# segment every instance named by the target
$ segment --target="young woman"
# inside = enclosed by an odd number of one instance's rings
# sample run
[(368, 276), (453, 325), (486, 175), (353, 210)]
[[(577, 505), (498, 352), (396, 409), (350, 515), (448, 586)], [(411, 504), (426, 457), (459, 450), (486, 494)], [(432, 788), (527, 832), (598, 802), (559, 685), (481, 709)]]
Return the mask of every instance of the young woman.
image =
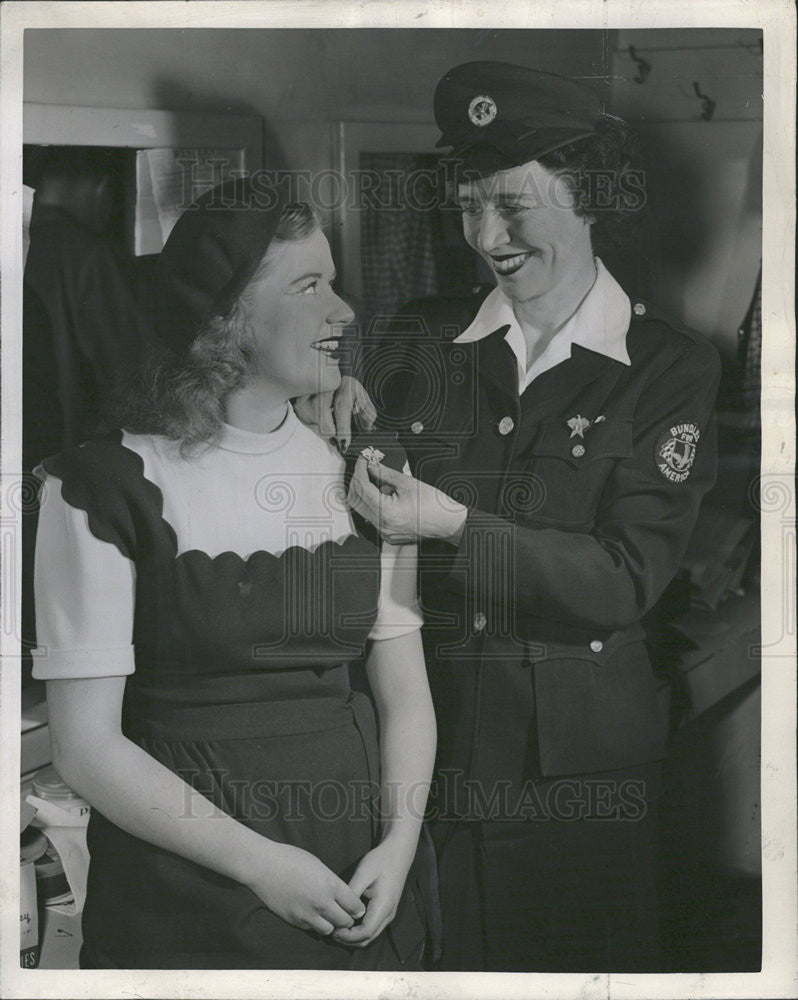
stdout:
[[(419, 967), (424, 946), (427, 894), (417, 844), (434, 753), (435, 726), (420, 644), (413, 546), (386, 546), (355, 523), (344, 502), (345, 463), (337, 451), (297, 420), (288, 400), (338, 386), (335, 327), (351, 321), (351, 311), (333, 290), (334, 269), (329, 247), (309, 206), (270, 203), (244, 180), (206, 194), (179, 219), (157, 264), (155, 325), (168, 350), (127, 401), (124, 430), (47, 459), (37, 546), (38, 676), (46, 679), (55, 766), (66, 782), (91, 803), (89, 881), (84, 917), (83, 967), (391, 969)], [(380, 719), (379, 747), (370, 699), (350, 688), (347, 663), (366, 650), (366, 670)]]

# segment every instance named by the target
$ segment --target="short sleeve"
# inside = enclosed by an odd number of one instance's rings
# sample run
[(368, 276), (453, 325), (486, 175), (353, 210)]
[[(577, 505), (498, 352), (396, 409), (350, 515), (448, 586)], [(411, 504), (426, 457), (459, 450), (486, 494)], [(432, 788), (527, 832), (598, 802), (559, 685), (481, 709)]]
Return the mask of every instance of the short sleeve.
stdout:
[[(417, 569), (418, 549), (416, 544), (392, 545), (379, 539), (377, 529), (355, 513), (354, 519), (359, 531), (381, 545), (381, 582), (377, 618), (368, 639), (377, 640), (397, 637), (419, 629), (424, 622), (417, 596)], [(345, 485), (348, 490), (356, 459), (361, 454), (390, 468), (411, 475), (405, 452), (398, 442), (394, 432), (369, 431), (355, 436), (347, 452), (347, 464)]]
[(377, 640), (397, 637), (419, 629), (424, 622), (417, 598), (417, 548), (416, 544), (394, 545), (383, 541), (381, 553), (381, 583), (377, 618), (368, 639)]
[(133, 625), (135, 594), (135, 565), (113, 542), (101, 540), (90, 531), (87, 511), (70, 505), (63, 499), (61, 479), (49, 474), (43, 483), (37, 532), (35, 562), (35, 604), (38, 647), (34, 652), (34, 677), (45, 680), (127, 675), (134, 672)]

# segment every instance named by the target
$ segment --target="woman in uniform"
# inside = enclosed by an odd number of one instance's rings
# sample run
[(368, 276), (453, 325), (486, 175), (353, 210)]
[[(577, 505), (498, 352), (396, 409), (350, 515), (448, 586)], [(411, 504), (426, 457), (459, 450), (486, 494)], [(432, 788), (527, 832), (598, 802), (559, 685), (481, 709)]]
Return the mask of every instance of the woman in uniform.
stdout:
[[(43, 462), (44, 487), (36, 556), (37, 676), (46, 679), (54, 764), (66, 782), (90, 802), (88, 891), (83, 920), (83, 967), (418, 969), (424, 947), (426, 893), (416, 849), (434, 752), (435, 728), (419, 635), (414, 546), (382, 545), (372, 529), (352, 517), (344, 502), (344, 461), (335, 449), (298, 421), (288, 401), (295, 396), (336, 388), (336, 327), (351, 320), (350, 310), (333, 290), (334, 269), (329, 247), (309, 206), (277, 204), (244, 180), (210, 192), (180, 217), (157, 264), (154, 319), (165, 353), (129, 397), (118, 431)], [(379, 747), (370, 699), (349, 687), (348, 664), (363, 652), (380, 723)], [(405, 464), (386, 444), (371, 460)]]
[(667, 726), (640, 624), (678, 569), (703, 497), (714, 481), (716, 463), (712, 411), (719, 375), (718, 353), (703, 337), (670, 322), (648, 303), (632, 302), (596, 254), (595, 238), (608, 221), (641, 206), (644, 193), (628, 128), (602, 113), (595, 92), (575, 81), (515, 65), (475, 61), (445, 74), (435, 93), (435, 116), (455, 169), (465, 238), (490, 269), (496, 286), (465, 301), (433, 300), (409, 305), (400, 322), (409, 356), (399, 370), (416, 374), (399, 386), (377, 350), (365, 381), (407, 450), (414, 479), (358, 462), (350, 493), (351, 505), (394, 543), (420, 540), (420, 592), (425, 615), (424, 644), (438, 723), (438, 752), (430, 816), (438, 853), (443, 924), (443, 969), (499, 971), (661, 971), (657, 906), (657, 802)]

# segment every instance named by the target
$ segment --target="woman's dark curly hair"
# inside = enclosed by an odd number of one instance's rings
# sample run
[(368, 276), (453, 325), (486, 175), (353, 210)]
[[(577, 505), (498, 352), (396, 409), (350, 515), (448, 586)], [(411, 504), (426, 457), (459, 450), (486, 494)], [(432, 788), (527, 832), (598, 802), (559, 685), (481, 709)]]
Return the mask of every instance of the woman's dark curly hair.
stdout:
[[(224, 422), (226, 402), (231, 392), (245, 384), (255, 364), (254, 334), (247, 307), (247, 287), (224, 316), (212, 316), (198, 332), (186, 357), (180, 358), (166, 348), (153, 346), (142, 368), (113, 404), (106, 422), (134, 433), (161, 435), (180, 442), (183, 454), (188, 456), (197, 446), (213, 441)], [(264, 274), (275, 244), (298, 241), (310, 236), (321, 224), (309, 203), (297, 202), (285, 207), (268, 251), (254, 277)]]
[(592, 135), (539, 157), (540, 164), (551, 172), (563, 176), (575, 200), (574, 210), (577, 215), (589, 217), (593, 221), (592, 238), (594, 250), (622, 245), (636, 229), (638, 214), (646, 204), (645, 175), (639, 141), (625, 121), (605, 114), (597, 123)]

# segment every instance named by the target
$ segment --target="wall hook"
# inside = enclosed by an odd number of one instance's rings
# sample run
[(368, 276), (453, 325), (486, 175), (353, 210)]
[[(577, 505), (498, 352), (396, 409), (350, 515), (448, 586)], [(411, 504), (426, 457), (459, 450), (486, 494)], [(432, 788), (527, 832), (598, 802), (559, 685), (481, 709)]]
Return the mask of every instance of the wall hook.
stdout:
[(706, 95), (701, 92), (698, 82), (693, 82), (693, 89), (696, 95), (702, 102), (701, 119), (708, 121), (712, 119), (716, 106), (716, 102)]
[(638, 71), (637, 75), (633, 78), (636, 83), (640, 84), (644, 83), (652, 69), (651, 64), (641, 57), (637, 55), (634, 45), (629, 45), (628, 49), (629, 55), (632, 60), (637, 66)]

